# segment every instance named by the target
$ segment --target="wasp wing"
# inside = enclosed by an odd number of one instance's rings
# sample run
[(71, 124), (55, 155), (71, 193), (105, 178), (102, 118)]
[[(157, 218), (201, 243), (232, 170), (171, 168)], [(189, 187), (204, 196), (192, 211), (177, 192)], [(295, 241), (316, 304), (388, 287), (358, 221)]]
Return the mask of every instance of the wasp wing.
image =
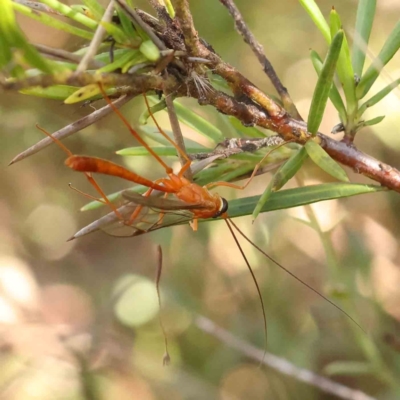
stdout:
[[(189, 204), (177, 199), (171, 199), (156, 197), (160, 194), (155, 192), (155, 196), (145, 196), (129, 191), (125, 191), (121, 194), (127, 202), (122, 206), (116, 209), (123, 218), (122, 222), (113, 211), (104, 216), (94, 221), (81, 229), (70, 238), (70, 240), (87, 235), (96, 231), (101, 230), (113, 236), (122, 237), (129, 237), (141, 235), (156, 230), (166, 227), (187, 223), (194, 219), (191, 210), (205, 208), (200, 204)], [(137, 207), (141, 208), (139, 214), (132, 223), (128, 222), (130, 217)]]
[(148, 207), (153, 209), (157, 209), (161, 212), (166, 211), (191, 210), (198, 209), (205, 209), (205, 206), (201, 204), (189, 204), (183, 201), (177, 199), (173, 199), (163, 198), (152, 196), (144, 196), (134, 192), (129, 191), (125, 191), (121, 194), (125, 199), (134, 204)]

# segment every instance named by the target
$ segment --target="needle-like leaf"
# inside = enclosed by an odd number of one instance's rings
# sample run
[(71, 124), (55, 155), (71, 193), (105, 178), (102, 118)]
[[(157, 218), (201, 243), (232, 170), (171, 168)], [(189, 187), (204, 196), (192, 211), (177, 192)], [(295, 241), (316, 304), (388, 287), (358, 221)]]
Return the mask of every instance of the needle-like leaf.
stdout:
[(312, 135), (316, 135), (324, 114), (325, 109), (332, 85), (333, 79), (343, 40), (343, 31), (339, 30), (333, 39), (319, 76), (314, 92), (307, 123), (308, 130)]
[(354, 73), (359, 77), (361, 77), (364, 65), (366, 53), (375, 13), (376, 5), (376, 0), (359, 0), (358, 4), (354, 39), (352, 55), (352, 61)]

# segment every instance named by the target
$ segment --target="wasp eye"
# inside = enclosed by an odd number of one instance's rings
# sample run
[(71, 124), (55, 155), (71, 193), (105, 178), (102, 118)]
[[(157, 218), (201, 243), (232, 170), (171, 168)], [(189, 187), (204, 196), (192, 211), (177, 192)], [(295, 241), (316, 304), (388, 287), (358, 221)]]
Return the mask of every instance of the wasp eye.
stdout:
[(217, 213), (213, 216), (213, 218), (217, 218), (219, 217), (226, 212), (227, 212), (228, 208), (228, 202), (225, 198), (221, 198), (221, 204), (220, 208)]

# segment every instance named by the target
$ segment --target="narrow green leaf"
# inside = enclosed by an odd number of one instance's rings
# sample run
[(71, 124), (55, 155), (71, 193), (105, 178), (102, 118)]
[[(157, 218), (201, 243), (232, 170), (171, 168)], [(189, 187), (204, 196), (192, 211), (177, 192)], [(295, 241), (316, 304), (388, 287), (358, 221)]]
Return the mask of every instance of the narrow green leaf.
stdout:
[(274, 175), (272, 180), (273, 184), (272, 189), (273, 191), (277, 191), (281, 189), (297, 172), (301, 168), (308, 156), (306, 149), (303, 147), (298, 150), (299, 151), (294, 152), (292, 156), (282, 165)]
[(338, 14), (334, 8), (333, 7), (330, 13), (330, 29), (331, 39), (333, 39), (337, 32), (341, 29), (342, 29), (342, 26), (340, 18)]
[(39, 97), (47, 98), (55, 100), (61, 100), (63, 101), (77, 91), (76, 87), (64, 85), (56, 85), (47, 88), (35, 87), (22, 90), (20, 92), (27, 95), (31, 95)]
[[(332, 103), (338, 112), (339, 113), (340, 121), (344, 124), (346, 123), (347, 119), (346, 109), (341, 96), (338, 90), (334, 81), (333, 82), (331, 89), (329, 93), (329, 97)], [(319, 55), (313, 50), (312, 49), (310, 55), (314, 68), (319, 76), (322, 70), (323, 62)]]
[(272, 193), (277, 191), (283, 187), (297, 172), (301, 167), (308, 156), (306, 149), (302, 147), (289, 158), (278, 170), (274, 175), (264, 192), (261, 196), (252, 214), (253, 221), (257, 218), (263, 207), (270, 197)]
[(164, 0), (165, 5), (167, 9), (169, 16), (173, 19), (175, 16), (175, 11), (172, 4), (170, 0)]
[(362, 75), (366, 53), (375, 13), (376, 5), (376, 0), (359, 0), (358, 4), (354, 39), (352, 53), (352, 60), (354, 73), (360, 78)]
[[(108, 51), (106, 52), (100, 53), (95, 56), (94, 59), (103, 63), (106, 64), (110, 63), (110, 52)], [(116, 60), (126, 54), (133, 50), (129, 49), (117, 49), (113, 51), (114, 56), (114, 60)], [(83, 54), (79, 54), (77, 55), (81, 55)], [(77, 52), (73, 53), (76, 54)]]
[(80, 23), (85, 26), (93, 30), (97, 29), (97, 22), (83, 14), (62, 3), (57, 0), (41, 0), (41, 4), (42, 3), (47, 5), (56, 11), (73, 20)]
[(98, 70), (99, 73), (106, 73), (114, 71), (117, 69), (123, 68), (124, 66), (134, 59), (138, 58), (136, 59), (142, 60), (143, 58), (142, 54), (137, 50), (129, 50), (123, 54), (118, 57), (115, 58), (114, 62), (111, 63), (103, 67)]
[[(263, 207), (260, 212), (265, 212), (295, 207), (322, 201), (348, 197), (361, 194), (370, 193), (386, 190), (388, 190), (380, 186), (356, 184), (344, 183), (330, 183), (301, 187), (273, 192), (269, 200)], [(251, 215), (256, 205), (259, 200), (259, 196), (254, 196), (246, 198), (236, 199), (229, 202), (229, 208), (228, 213), (231, 218), (235, 217)]]
[(186, 125), (192, 128), (204, 136), (212, 140), (213, 142), (218, 143), (223, 140), (223, 135), (221, 131), (214, 125), (202, 117), (192, 111), (188, 108), (175, 101), (174, 100), (174, 104), (179, 120)]
[(121, 71), (123, 74), (128, 72), (133, 66), (137, 65), (142, 64), (148, 61), (141, 52), (137, 52), (139, 53), (134, 57), (122, 67), (122, 71)]
[[(150, 117), (150, 111), (153, 115), (158, 112), (163, 110), (167, 108), (165, 100), (162, 100), (157, 103), (151, 106), (149, 111), (147, 108), (143, 111), (139, 117), (139, 125), (146, 125), (148, 120)], [(151, 102), (153, 102), (154, 98), (149, 96), (148, 99)]]
[(139, 49), (146, 58), (151, 61), (155, 61), (159, 60), (160, 56), (160, 52), (156, 45), (150, 40), (147, 40), (143, 41), (139, 48)]
[(378, 124), (386, 117), (384, 116), (379, 116), (372, 119), (365, 121), (361, 122), (360, 125), (362, 127), (370, 126)]
[(376, 370), (372, 364), (366, 362), (352, 361), (334, 361), (325, 366), (323, 370), (324, 373), (329, 376), (337, 375), (356, 376), (360, 375), (371, 374), (375, 375)]
[(231, 170), (220, 176), (218, 180), (228, 182), (230, 182), (236, 179), (238, 179), (248, 174), (253, 171), (254, 167), (254, 164), (248, 163), (244, 165), (239, 165), (234, 168), (231, 168)]
[(307, 127), (309, 132), (310, 132), (314, 135), (316, 134), (322, 120), (332, 84), (337, 61), (339, 56), (343, 38), (343, 31), (339, 31), (335, 36), (332, 42), (325, 60), (315, 88), (308, 118)]
[(2, 62), (6, 64), (11, 60), (13, 55), (11, 49), (19, 49), (20, 51), (19, 55), (25, 59), (23, 61), (38, 69), (46, 73), (51, 73), (55, 72), (54, 70), (44, 57), (42, 57), (38, 51), (32, 46), (28, 42), (18, 25), (14, 14), (13, 7), (14, 3), (9, 0), (4, 0), (2, 3), (0, 13), (0, 25), (1, 47), (4, 52)]
[(395, 88), (400, 84), (400, 78), (397, 79), (376, 94), (360, 106), (358, 114), (360, 118), (362, 115), (366, 110), (366, 109), (371, 107), (376, 104), (386, 96)]
[(231, 124), (232, 124), (234, 128), (242, 134), (242, 136), (248, 137), (259, 138), (265, 137), (267, 136), (265, 133), (258, 129), (254, 127), (246, 127), (236, 118), (228, 115), (228, 119)]
[(103, 26), (107, 33), (113, 37), (117, 43), (129, 45), (127, 44), (130, 44), (130, 39), (126, 33), (118, 26), (113, 23), (104, 21), (99, 22)]
[[(263, 207), (260, 213), (284, 209), (311, 204), (316, 202), (342, 198), (358, 195), (378, 192), (388, 190), (382, 186), (344, 183), (331, 183), (327, 184), (323, 184), (307, 186), (279, 191), (272, 194), (269, 200)], [(230, 200), (228, 214), (232, 218), (249, 215), (251, 215), (256, 205), (259, 200), (260, 196), (254, 196), (250, 197)], [(94, 202), (90, 202), (80, 209), (83, 211), (92, 210), (104, 206), (104, 203)], [(111, 201), (120, 200), (123, 190), (107, 196)], [(143, 193), (148, 188), (138, 185), (130, 189), (135, 192)], [(218, 219), (201, 220), (200, 218), (199, 222), (210, 222), (215, 221)], [(222, 168), (232, 168), (228, 165), (221, 165)], [(210, 170), (205, 170), (200, 173), (206, 173)]]
[(121, 22), (121, 25), (124, 31), (129, 38), (134, 38), (138, 37), (141, 42), (141, 39), (134, 27), (131, 21), (127, 16), (123, 10), (118, 6), (117, 7), (117, 11), (119, 18)]
[(320, 30), (326, 41), (330, 44), (331, 40), (330, 30), (328, 25), (318, 6), (314, 0), (299, 0), (300, 3), (306, 11), (310, 16), (319, 30)]
[(349, 180), (344, 170), (326, 153), (324, 149), (312, 140), (310, 140), (306, 143), (305, 147), (309, 156), (314, 162), (316, 164), (327, 173), (341, 181), (348, 182)]
[(101, 20), (105, 12), (105, 8), (96, 0), (83, 0), (83, 2), (88, 8), (91, 12), (96, 20), (99, 21)]
[(6, 0), (1, 6), (0, 11), (0, 67), (4, 67), (10, 62), (12, 58), (12, 54), (11, 50), (13, 39), (8, 37), (17, 29), (17, 25), (13, 10), (12, 5), (10, 0)]
[[(345, 95), (346, 100), (347, 112), (349, 115), (353, 115), (357, 108), (357, 102), (355, 94), (355, 88), (354, 73), (351, 60), (350, 50), (345, 33), (343, 32), (343, 40), (336, 66), (337, 73)], [(335, 9), (332, 9), (330, 16), (332, 40), (335, 35), (341, 29), (342, 23), (338, 14)]]
[[(80, 88), (71, 95), (68, 98), (64, 100), (64, 104), (74, 104), (86, 100), (94, 98), (102, 98), (101, 92), (98, 83), (93, 83), (95, 84), (90, 84)], [(118, 89), (114, 87), (112, 88), (107, 88), (106, 91), (107, 95), (112, 96)]]
[[(149, 154), (148, 150), (142, 146), (134, 146), (136, 147), (131, 147), (116, 151), (116, 154), (123, 156), (148, 156)], [(157, 155), (162, 156), (177, 156), (177, 151), (175, 147), (150, 147)], [(186, 147), (186, 152), (189, 154), (195, 154), (200, 152), (199, 147)], [(206, 152), (211, 152), (211, 149), (204, 149), (200, 150)]]
[(212, 167), (213, 168), (208, 168), (201, 171), (195, 176), (195, 182), (201, 186), (203, 186), (211, 182), (222, 181), (227, 181), (221, 178), (223, 176), (237, 167), (232, 163), (223, 163)]
[(378, 77), (382, 68), (391, 60), (400, 47), (400, 20), (394, 28), (385, 43), (378, 56), (370, 66), (366, 72), (362, 77), (360, 82), (357, 87), (356, 92), (358, 100), (359, 99), (363, 98), (368, 92)]
[[(150, 139), (161, 145), (166, 147), (170, 147), (171, 143), (161, 135), (156, 127), (149, 125), (139, 126), (139, 131), (144, 135)], [(198, 147), (198, 152), (208, 151), (208, 149), (202, 145), (190, 139), (185, 139), (185, 142), (188, 147)], [(174, 136), (172, 131), (164, 129), (164, 133), (166, 134), (173, 140)]]
[(93, 36), (93, 33), (73, 26), (39, 11), (33, 10), (21, 4), (12, 2), (12, 4), (14, 9), (19, 12), (31, 18), (39, 21), (45, 25), (50, 26), (56, 29), (64, 31), (69, 33), (86, 39), (91, 40)]

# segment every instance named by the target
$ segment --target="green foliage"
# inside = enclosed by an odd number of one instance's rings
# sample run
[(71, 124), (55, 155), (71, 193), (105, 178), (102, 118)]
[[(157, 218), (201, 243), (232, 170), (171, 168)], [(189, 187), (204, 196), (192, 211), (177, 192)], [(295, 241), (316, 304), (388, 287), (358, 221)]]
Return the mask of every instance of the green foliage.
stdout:
[(16, 5), (10, 0), (4, 0), (1, 5), (0, 12), (0, 68), (7, 67), (12, 60), (18, 57), (18, 52), (13, 54), (12, 49), (16, 49), (20, 50), (21, 64), (26, 62), (46, 73), (52, 73), (53, 70), (43, 57), (42, 58), (34, 47), (30, 45), (19, 28), (13, 12), (13, 5)]
[(362, 74), (366, 55), (365, 47), (368, 43), (372, 29), (376, 6), (376, 0), (359, 0), (359, 6), (357, 12), (356, 25), (355, 29), (356, 35), (353, 45), (353, 57), (352, 59), (354, 72), (359, 78)]
[(314, 92), (307, 123), (308, 130), (312, 135), (316, 135), (324, 114), (325, 109), (332, 85), (333, 79), (343, 40), (343, 31), (338, 31), (333, 39), (326, 58), (321, 70), (316, 87)]
[[(346, 110), (344, 110), (344, 103), (335, 84), (331, 90), (329, 96), (333, 104), (339, 113), (339, 117), (344, 126), (346, 136), (352, 140), (357, 132), (362, 128), (372, 124), (363, 122), (363, 113), (387, 95), (398, 84), (397, 80), (361, 105), (357, 101), (366, 96), (379, 75), (382, 69), (391, 59), (400, 47), (400, 23), (397, 24), (387, 39), (377, 58), (364, 74), (363, 69), (365, 58), (365, 54), (372, 28), (376, 5), (376, 0), (360, 0), (358, 6), (352, 53), (345, 34), (341, 51), (337, 63), (336, 70), (346, 101)], [(305, 1), (299, 0), (309, 14), (329, 44), (330, 40), (327, 36), (327, 24), (314, 0)], [(330, 32), (332, 37), (342, 26), (338, 12), (334, 8), (330, 15)], [(320, 58), (313, 50), (310, 57), (319, 76), (321, 73)], [(361, 79), (357, 85), (356, 80)]]
[(309, 156), (319, 167), (332, 176), (339, 180), (347, 182), (349, 180), (344, 170), (326, 153), (324, 149), (321, 148), (318, 144), (311, 140), (306, 143), (305, 147)]
[(290, 158), (280, 167), (274, 175), (264, 192), (260, 197), (254, 210), (252, 214), (253, 220), (255, 220), (267, 202), (270, 198), (273, 192), (280, 190), (299, 170), (307, 158), (307, 152), (305, 147), (303, 147), (292, 154)]

